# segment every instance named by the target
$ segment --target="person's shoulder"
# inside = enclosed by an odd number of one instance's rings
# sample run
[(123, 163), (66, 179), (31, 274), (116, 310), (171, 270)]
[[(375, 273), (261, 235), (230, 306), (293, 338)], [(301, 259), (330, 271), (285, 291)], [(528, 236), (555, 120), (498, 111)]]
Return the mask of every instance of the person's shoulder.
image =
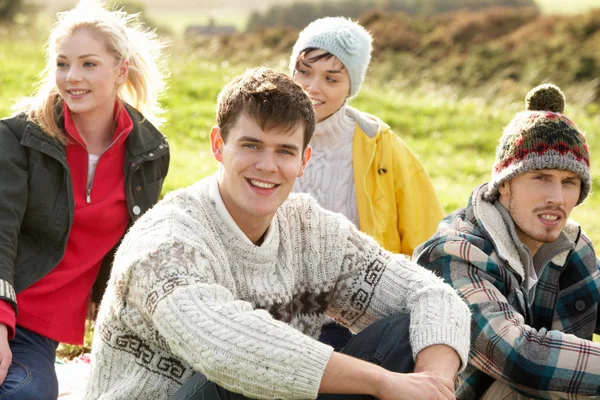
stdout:
[(311, 194), (303, 192), (292, 192), (279, 209), (278, 212), (284, 215), (294, 213), (305, 213), (307, 212), (319, 214), (336, 214), (323, 208)]
[(481, 235), (479, 226), (477, 224), (472, 215), (472, 211), (467, 207), (457, 209), (442, 219), (439, 224), (434, 237), (445, 240), (462, 241), (475, 241)]
[(188, 187), (177, 189), (169, 193), (134, 223), (125, 236), (119, 250), (120, 256), (132, 257), (139, 260), (154, 252), (167, 252), (173, 248), (187, 247), (201, 248), (214, 237), (214, 230), (210, 225), (208, 216), (214, 215), (214, 211), (210, 207), (205, 181), (200, 181)]
[(208, 182), (205, 180), (200, 180), (189, 186), (176, 189), (166, 194), (162, 200), (161, 200), (149, 210), (135, 223), (132, 229), (145, 230), (169, 230), (173, 234), (173, 228), (181, 226), (185, 226), (191, 229), (198, 229), (202, 226), (204, 219), (198, 216), (215, 213), (210, 208), (210, 202), (208, 192)]
[(437, 231), (430, 238), (415, 249), (414, 257), (422, 257), (425, 252), (429, 254), (435, 253), (439, 256), (448, 255), (455, 257), (468, 259), (477, 253), (481, 253), (489, 256), (494, 250), (493, 243), (479, 224), (474, 216), (472, 207), (463, 207), (455, 210), (440, 221)]
[(278, 218), (283, 220), (308, 213), (312, 214), (319, 205), (311, 194), (302, 192), (292, 192), (277, 211)]
[(346, 106), (346, 113), (351, 119), (355, 121), (359, 128), (365, 136), (371, 139), (375, 137), (383, 131), (388, 130), (389, 126), (380, 119), (373, 115), (359, 110), (350, 106)]
[(291, 193), (287, 199), (278, 210), (278, 218), (283, 221), (290, 220), (298, 221), (304, 224), (309, 224), (316, 227), (326, 224), (334, 224), (343, 226), (347, 223), (351, 223), (341, 214), (328, 210), (321, 206), (313, 196), (307, 193)]
[(30, 121), (25, 113), (22, 113), (1, 119), (0, 120), (0, 131), (3, 134), (11, 134), (20, 138), (22, 137), (25, 130), (31, 125), (37, 128), (37, 125)]
[(134, 137), (137, 134), (141, 136), (140, 141), (142, 139), (149, 140), (162, 141), (166, 140), (166, 136), (155, 126), (138, 110), (134, 107), (127, 103), (124, 103), (125, 108), (131, 119), (135, 127), (139, 128), (132, 131)]
[(563, 229), (563, 233), (567, 236), (568, 239), (575, 243), (575, 250), (581, 257), (583, 253), (588, 254), (592, 254), (595, 259), (595, 251), (592, 240), (585, 231), (576, 220), (569, 219), (565, 225)]

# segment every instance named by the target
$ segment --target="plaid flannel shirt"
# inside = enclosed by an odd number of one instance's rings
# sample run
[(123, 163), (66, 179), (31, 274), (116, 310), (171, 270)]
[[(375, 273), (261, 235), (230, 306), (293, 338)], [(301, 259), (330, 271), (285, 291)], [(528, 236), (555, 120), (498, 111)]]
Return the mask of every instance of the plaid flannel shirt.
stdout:
[(563, 240), (570, 244), (567, 249), (551, 256), (538, 273), (538, 282), (534, 289), (533, 304), (528, 304), (531, 295), (525, 288), (525, 270), (510, 229), (515, 229), (512, 221), (507, 223), (496, 206), (483, 200), (480, 195), (485, 191), (486, 183), (474, 191), (466, 208), (458, 210), (442, 220), (435, 235), (415, 250), (414, 257), (418, 263), (436, 272), (455, 288), (469, 305), (473, 314), (471, 344), (468, 367), (461, 375), (457, 395), (458, 399), (479, 399), (496, 379), (525, 395), (538, 398), (550, 398), (551, 394), (568, 393), (595, 396), (600, 395), (600, 343), (592, 342), (593, 332), (600, 333), (600, 269), (592, 244), (576, 223), (570, 220), (561, 234)]

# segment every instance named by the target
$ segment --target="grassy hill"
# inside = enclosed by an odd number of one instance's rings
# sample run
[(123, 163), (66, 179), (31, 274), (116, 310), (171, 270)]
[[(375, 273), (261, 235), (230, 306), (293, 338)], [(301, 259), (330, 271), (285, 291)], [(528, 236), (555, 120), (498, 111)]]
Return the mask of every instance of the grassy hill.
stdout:
[[(149, 16), (172, 29), (177, 34), (182, 33), (187, 25), (194, 24), (206, 24), (209, 18), (213, 18), (219, 24), (232, 24), (243, 30), (248, 17), (252, 11), (263, 11), (274, 5), (283, 5), (295, 3), (300, 0), (257, 0), (241, 2), (237, 0), (206, 0), (194, 2), (187, 0), (136, 0), (144, 6)], [(600, 0), (579, 0), (575, 1), (553, 0), (535, 0), (544, 13), (573, 14), (583, 12), (595, 7), (600, 7)], [(47, 0), (41, 4), (45, 9), (52, 12), (70, 7), (76, 4), (76, 0)], [(324, 0), (301, 0), (304, 2), (317, 3)]]
[[(488, 179), (494, 155), (494, 149), (503, 127), (523, 105), (521, 101), (515, 103), (500, 97), (485, 101), (478, 97), (458, 96), (449, 86), (429, 90), (424, 86), (412, 88), (400, 82), (381, 80), (375, 75), (386, 66), (375, 67), (358, 97), (352, 102), (354, 106), (377, 115), (392, 126), (396, 133), (402, 136), (419, 156), (430, 174), (446, 212), (465, 206), (471, 190)], [(214, 122), (215, 100), (220, 88), (234, 76), (244, 70), (249, 64), (233, 65), (227, 61), (217, 61), (208, 57), (204, 49), (193, 49), (178, 41), (170, 49), (169, 63), (172, 75), (169, 92), (163, 101), (168, 109), (167, 124), (162, 130), (169, 138), (172, 154), (171, 168), (164, 187), (164, 193), (189, 184), (215, 171), (216, 164), (210, 153), (208, 134)], [(0, 116), (9, 116), (12, 103), (20, 96), (30, 93), (39, 73), (43, 69), (42, 48), (45, 28), (38, 32), (10, 31), (0, 28)], [(600, 198), (597, 194), (600, 183), (600, 114), (590, 112), (576, 102), (570, 102), (565, 112), (586, 132), (592, 157), (593, 193), (586, 202), (574, 211), (573, 217), (581, 222), (595, 244), (600, 245)], [(287, 63), (273, 59), (267, 64), (276, 69), (285, 71)]]
[[(238, 0), (205, 0), (197, 2), (193, 2), (188, 0), (139, 0), (139, 2), (145, 5), (148, 11), (157, 14), (165, 12), (203, 12), (224, 9), (237, 10), (243, 13), (247, 13), (256, 10), (263, 10), (275, 5), (282, 5), (291, 4), (299, 0), (257, 0), (241, 2)], [(600, 7), (600, 0), (579, 0), (575, 1), (553, 0), (535, 0), (544, 12), (555, 13), (576, 13), (586, 11), (594, 7)], [(46, 0), (43, 5), (49, 9), (56, 9), (65, 8), (76, 4), (76, 0)], [(303, 2), (316, 3), (323, 1), (321, 0), (303, 0)]]
[[(360, 95), (351, 103), (356, 107), (375, 114), (391, 125), (395, 132), (402, 136), (420, 157), (431, 176), (447, 213), (464, 205), (474, 186), (487, 180), (493, 160), (494, 149), (503, 127), (522, 106), (522, 102), (514, 103), (499, 98), (487, 103), (478, 98), (459, 97), (449, 88), (428, 89), (424, 85), (415, 90), (396, 82), (383, 83), (374, 76), (368, 78)], [(208, 134), (214, 122), (214, 108), (216, 96), (222, 85), (248, 65), (232, 65), (226, 61), (216, 61), (206, 58), (202, 49), (195, 51), (178, 42), (172, 46), (169, 60), (172, 76), (169, 93), (163, 101), (169, 110), (164, 131), (169, 137), (173, 152), (172, 165), (164, 188), (165, 192), (191, 183), (215, 170), (216, 164), (209, 153)], [(30, 92), (38, 72), (42, 70), (41, 42), (33, 40), (30, 34), (19, 35), (14, 33), (0, 41), (0, 87), (4, 88), (0, 100), (0, 115), (8, 115), (12, 103), (19, 96)], [(592, 155), (592, 165), (595, 192), (600, 185), (600, 162), (593, 162), (600, 154), (600, 139), (598, 135), (600, 114), (592, 114), (572, 102), (567, 106), (566, 113), (586, 131)], [(594, 241), (600, 243), (600, 196), (593, 195), (573, 213), (578, 220), (585, 221), (585, 227)], [(271, 63), (272, 68), (285, 71), (287, 66), (282, 63)]]

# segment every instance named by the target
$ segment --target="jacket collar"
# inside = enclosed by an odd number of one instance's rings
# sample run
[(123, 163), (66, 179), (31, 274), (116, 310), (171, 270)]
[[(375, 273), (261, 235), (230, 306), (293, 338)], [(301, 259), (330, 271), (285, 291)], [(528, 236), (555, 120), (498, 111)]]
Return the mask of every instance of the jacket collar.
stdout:
[[(487, 233), (495, 248), (499, 256), (504, 259), (512, 270), (519, 275), (521, 279), (525, 279), (525, 268), (518, 247), (521, 243), (518, 239), (515, 226), (507, 210), (506, 214), (509, 218), (505, 219), (495, 203), (486, 202), (482, 197), (485, 192), (487, 187), (487, 182), (474, 190), (472, 194), (471, 201), (475, 218)], [(562, 266), (566, 263), (569, 252), (575, 247), (574, 243), (579, 235), (580, 227), (575, 221), (568, 220), (566, 225), (556, 241), (552, 243), (542, 245), (535, 257), (542, 259), (547, 258), (551, 259), (554, 264)]]
[[(135, 157), (158, 148), (162, 145), (166, 147), (166, 138), (133, 107), (128, 104), (124, 105), (133, 123), (133, 127), (126, 141), (126, 148), (131, 157)], [(64, 146), (57, 141), (45, 134), (38, 125), (27, 121), (21, 139), (21, 144), (25, 146), (31, 147), (52, 157), (58, 159), (64, 158), (66, 155)], [(58, 121), (59, 126), (64, 126), (64, 117), (61, 112), (61, 116)]]
[(25, 125), (21, 139), (21, 145), (24, 146), (33, 148), (52, 157), (60, 160), (66, 157), (65, 147), (61, 143), (45, 134), (40, 127), (36, 124), (29, 122)]
[(377, 135), (382, 133), (382, 132), (390, 129), (389, 125), (385, 124), (382, 120), (373, 115), (366, 113), (360, 111), (350, 106), (346, 106), (346, 114), (356, 121), (359, 128), (370, 138), (375, 138)]
[(126, 145), (128, 151), (132, 157), (135, 157), (152, 150), (166, 145), (166, 137), (162, 134), (133, 107), (126, 103), (125, 106), (133, 122), (133, 128), (129, 135)]
[[(111, 140), (111, 148), (116, 143), (123, 143), (127, 138), (133, 127), (133, 122), (128, 112), (126, 112), (124, 106), (120, 101), (116, 101), (114, 106), (115, 126), (112, 139)], [(63, 112), (64, 122), (63, 124), (65, 132), (73, 138), (77, 142), (85, 148), (84, 142), (74, 122), (72, 114), (65, 101), (63, 103)]]

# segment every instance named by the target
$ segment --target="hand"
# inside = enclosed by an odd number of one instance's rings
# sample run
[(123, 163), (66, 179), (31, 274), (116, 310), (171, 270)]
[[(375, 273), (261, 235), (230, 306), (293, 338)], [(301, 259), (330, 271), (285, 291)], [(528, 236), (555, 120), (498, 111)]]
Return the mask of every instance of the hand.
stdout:
[(0, 324), (0, 385), (4, 382), (9, 368), (12, 363), (12, 353), (9, 346), (8, 339), (8, 330), (5, 324)]
[(381, 400), (411, 400), (415, 399), (430, 400), (438, 399), (443, 400), (455, 400), (455, 396), (453, 390), (448, 389), (448, 387), (453, 387), (453, 382), (448, 379), (436, 376), (428, 372), (423, 372), (419, 373), (410, 373), (406, 374), (394, 373), (389, 373), (381, 385), (379, 394), (376, 396)]

